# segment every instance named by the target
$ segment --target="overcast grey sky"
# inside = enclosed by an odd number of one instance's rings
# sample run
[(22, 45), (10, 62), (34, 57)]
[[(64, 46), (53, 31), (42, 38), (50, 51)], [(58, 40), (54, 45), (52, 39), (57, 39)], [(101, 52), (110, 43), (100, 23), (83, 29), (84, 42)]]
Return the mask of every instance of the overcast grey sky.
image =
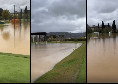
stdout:
[(86, 0), (31, 0), (31, 32), (85, 32), (86, 30)]
[(97, 25), (99, 22), (101, 25), (101, 21), (104, 21), (106, 25), (108, 23), (112, 24), (113, 20), (116, 20), (116, 24), (118, 28), (118, 0), (88, 0), (87, 3), (88, 3), (87, 6), (87, 23), (90, 25)]
[(3, 8), (4, 10), (7, 9), (11, 11), (9, 12), (13, 12), (13, 8), (14, 10), (13, 5), (16, 5), (16, 11), (21, 10), (19, 9), (23, 9), (27, 6), (29, 10), (30, 8), (30, 0), (0, 0), (0, 8)]

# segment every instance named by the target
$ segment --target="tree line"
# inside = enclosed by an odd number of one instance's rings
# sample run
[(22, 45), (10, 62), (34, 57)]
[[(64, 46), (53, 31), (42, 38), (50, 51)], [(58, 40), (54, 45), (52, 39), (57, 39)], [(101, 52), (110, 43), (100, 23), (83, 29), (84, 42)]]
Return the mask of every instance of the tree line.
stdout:
[[(14, 18), (14, 13), (10, 13), (10, 11), (6, 9), (7, 10), (3, 10), (1, 7), (0, 10), (0, 20), (10, 20)], [(27, 5), (22, 13), (22, 8), (20, 12), (15, 11), (15, 18), (18, 19), (22, 19), (20, 18), (25, 19), (29, 19), (30, 17), (30, 13), (28, 9), (27, 10)]]
[(100, 28), (99, 24), (98, 22), (98, 26), (90, 27), (91, 26), (87, 25), (87, 33), (98, 32), (103, 33), (107, 33), (111, 32), (114, 33), (118, 33), (118, 29), (117, 31), (115, 20), (114, 19), (112, 25), (109, 24), (109, 22), (106, 26), (102, 20), (102, 23)]

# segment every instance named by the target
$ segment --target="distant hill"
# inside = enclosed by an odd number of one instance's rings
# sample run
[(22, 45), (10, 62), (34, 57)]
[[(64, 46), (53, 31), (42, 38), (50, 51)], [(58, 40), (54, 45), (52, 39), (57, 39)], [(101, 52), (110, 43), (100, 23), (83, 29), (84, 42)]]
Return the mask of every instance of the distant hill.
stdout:
[(64, 35), (65, 40), (66, 39), (71, 38), (77, 38), (86, 37), (86, 33), (85, 32), (83, 33), (75, 33), (63, 32), (51, 32), (47, 33), (47, 36), (54, 35), (55, 35), (59, 37), (59, 35)]

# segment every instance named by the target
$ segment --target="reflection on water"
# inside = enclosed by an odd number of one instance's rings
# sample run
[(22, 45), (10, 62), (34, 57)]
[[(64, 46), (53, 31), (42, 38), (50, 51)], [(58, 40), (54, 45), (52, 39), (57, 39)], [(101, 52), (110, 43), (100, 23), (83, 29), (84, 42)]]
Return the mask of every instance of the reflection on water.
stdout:
[(9, 32), (4, 32), (2, 35), (3, 39), (5, 40), (9, 40), (10, 35)]
[(9, 23), (8, 26), (7, 26), (0, 28), (0, 46), (1, 44), (0, 48), (0, 52), (9, 53), (20, 54), (29, 55), (30, 53), (30, 24), (26, 22), (21, 24), (16, 24), (14, 29), (14, 24)]
[(32, 43), (31, 50), (31, 80), (32, 82), (45, 73), (53, 68), (56, 63), (57, 63), (70, 54), (73, 50), (73, 49), (77, 48), (82, 44), (80, 43), (51, 43), (49, 44), (50, 43), (46, 44), (34, 45)]
[(109, 35), (110, 34), (106, 34), (98, 36), (101, 38), (97, 39), (94, 39), (92, 38), (88, 41), (87, 46), (87, 81), (90, 82), (118, 82), (118, 36), (117, 34), (113, 34)]

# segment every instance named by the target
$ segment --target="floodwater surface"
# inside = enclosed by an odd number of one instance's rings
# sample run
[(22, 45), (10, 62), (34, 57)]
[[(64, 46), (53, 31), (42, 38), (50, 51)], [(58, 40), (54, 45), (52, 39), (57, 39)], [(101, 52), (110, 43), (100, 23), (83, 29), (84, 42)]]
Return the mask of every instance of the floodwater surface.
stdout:
[(8, 23), (10, 24), (6, 24), (9, 26), (0, 27), (0, 52), (9, 53), (18, 54), (29, 55), (30, 53), (30, 24), (26, 22), (27, 23), (23, 23), (20, 25), (21, 24), (16, 24), (14, 29), (14, 24)]
[(87, 81), (88, 83), (93, 82), (98, 83), (103, 82), (101, 83), (105, 82), (109, 83), (110, 82), (118, 82), (118, 36), (117, 34), (113, 34), (109, 35), (110, 34), (103, 34), (105, 35), (100, 35), (99, 38), (95, 39), (94, 38), (90, 38), (90, 40), (88, 40), (87, 47)]
[(31, 49), (31, 82), (32, 82), (34, 81), (42, 75), (49, 71), (49, 70), (53, 69), (54, 65), (56, 64), (67, 56), (71, 53), (72, 53), (73, 49), (75, 49), (79, 47), (80, 45), (81, 47), (81, 43), (49, 43), (47, 44), (40, 44), (38, 45), (32, 44)]

